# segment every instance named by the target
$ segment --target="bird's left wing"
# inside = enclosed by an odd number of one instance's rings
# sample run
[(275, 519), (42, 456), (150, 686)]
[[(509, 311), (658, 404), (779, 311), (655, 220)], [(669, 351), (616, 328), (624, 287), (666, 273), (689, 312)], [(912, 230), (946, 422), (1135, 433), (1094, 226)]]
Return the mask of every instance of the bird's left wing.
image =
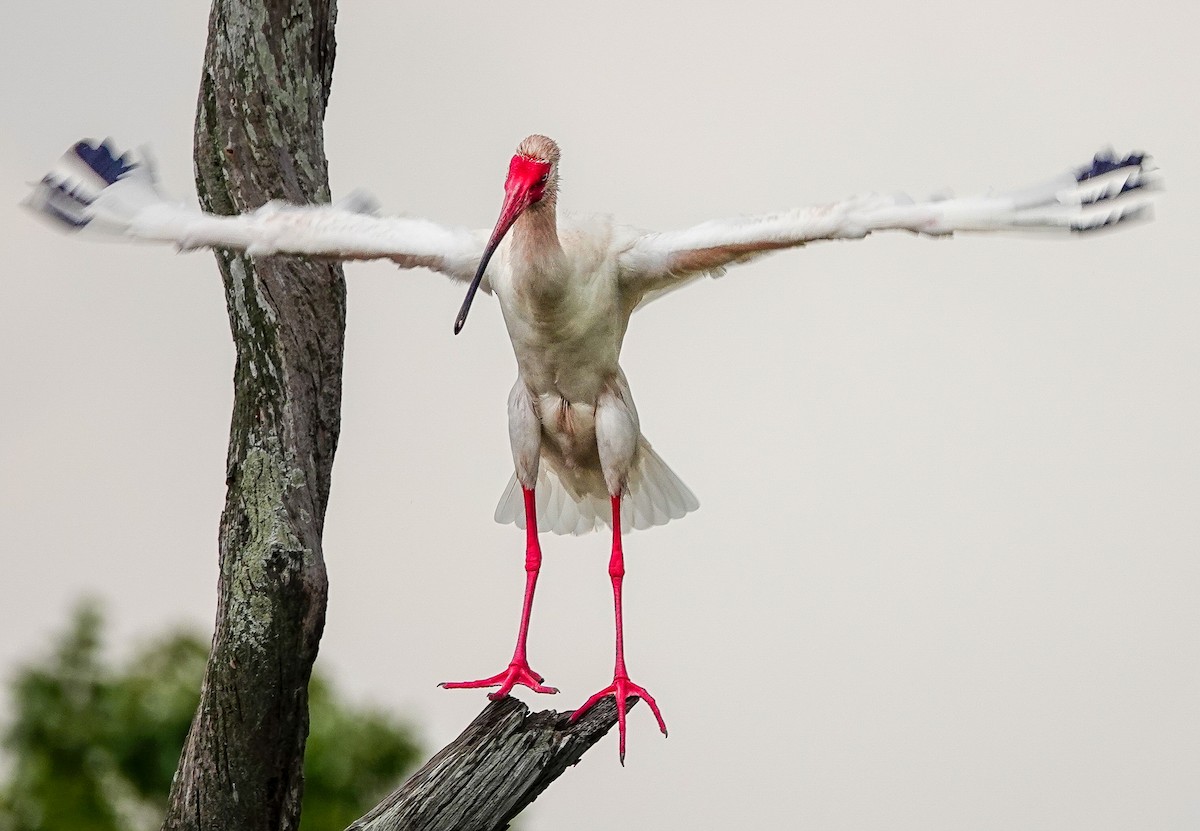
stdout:
[(145, 160), (135, 162), (127, 155), (116, 155), (107, 143), (92, 144), (82, 140), (64, 154), (58, 165), (37, 184), (25, 205), (67, 229), (95, 231), (134, 240), (170, 242), (185, 250), (205, 247), (244, 250), (250, 255), (291, 254), (342, 260), (390, 259), (402, 267), (426, 267), (463, 281), (471, 281), (482, 254), (486, 233), (444, 226), (424, 219), (376, 216), (374, 200), (359, 192), (338, 203), (323, 205), (295, 205), (274, 201), (244, 215), (220, 216), (168, 200), (158, 189), (152, 166)]
[(1157, 177), (1149, 157), (1135, 153), (1121, 159), (1103, 151), (1088, 165), (1024, 190), (965, 198), (915, 201), (905, 196), (866, 195), (826, 205), (759, 216), (711, 221), (685, 230), (636, 236), (618, 257), (623, 288), (643, 301), (703, 274), (720, 275), (728, 265), (746, 261), (769, 252), (821, 240), (858, 239), (879, 230), (900, 230), (935, 236), (964, 232), (1042, 229), (1088, 231), (1148, 215)]

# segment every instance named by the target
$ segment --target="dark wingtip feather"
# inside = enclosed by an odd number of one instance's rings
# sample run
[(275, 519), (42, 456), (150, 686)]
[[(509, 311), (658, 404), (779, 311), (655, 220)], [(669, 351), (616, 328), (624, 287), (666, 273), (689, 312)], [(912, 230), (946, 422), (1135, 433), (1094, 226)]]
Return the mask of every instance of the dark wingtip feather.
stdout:
[(1153, 208), (1149, 205), (1142, 205), (1123, 211), (1115, 211), (1108, 217), (1102, 221), (1097, 221), (1072, 225), (1070, 229), (1073, 233), (1087, 234), (1109, 230), (1120, 224), (1149, 221), (1153, 216)]
[(94, 200), (88, 197), (79, 184), (70, 186), (67, 180), (56, 180), (52, 175), (48, 174), (41, 180), (40, 184), (54, 193), (57, 198), (66, 198), (82, 206), (90, 205)]
[(1080, 189), (1081, 205), (1090, 205), (1117, 200), (1134, 191), (1155, 190), (1159, 184), (1159, 178), (1149, 156), (1143, 153), (1133, 153), (1118, 159), (1109, 149), (1096, 155), (1091, 164), (1076, 171), (1076, 179)]
[(85, 209), (94, 201), (88, 197), (78, 185), (72, 187), (66, 180), (56, 180), (52, 175), (46, 175), (37, 185), (34, 193), (27, 202), (29, 206), (67, 227), (77, 229), (86, 226), (91, 220)]
[(1081, 182), (1126, 167), (1141, 167), (1146, 157), (1144, 153), (1132, 153), (1122, 159), (1118, 159), (1109, 151), (1103, 151), (1096, 154), (1090, 166), (1082, 167), (1076, 171), (1076, 181)]
[(107, 140), (94, 145), (86, 141), (80, 141), (75, 144), (73, 150), (77, 157), (85, 163), (98, 175), (111, 185), (131, 171), (137, 165), (128, 159), (126, 153), (115, 157)]
[(84, 227), (90, 222), (90, 218), (66, 211), (55, 203), (48, 201), (41, 206), (41, 210), (45, 215), (67, 227), (76, 229), (80, 229)]

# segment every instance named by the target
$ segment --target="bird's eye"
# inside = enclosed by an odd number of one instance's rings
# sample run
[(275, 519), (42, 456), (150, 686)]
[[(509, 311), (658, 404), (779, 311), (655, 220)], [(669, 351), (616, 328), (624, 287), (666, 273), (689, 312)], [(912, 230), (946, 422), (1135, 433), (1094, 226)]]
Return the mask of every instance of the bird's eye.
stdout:
[(539, 179), (537, 183), (538, 186), (544, 186), (548, 183), (549, 173), (542, 175)]

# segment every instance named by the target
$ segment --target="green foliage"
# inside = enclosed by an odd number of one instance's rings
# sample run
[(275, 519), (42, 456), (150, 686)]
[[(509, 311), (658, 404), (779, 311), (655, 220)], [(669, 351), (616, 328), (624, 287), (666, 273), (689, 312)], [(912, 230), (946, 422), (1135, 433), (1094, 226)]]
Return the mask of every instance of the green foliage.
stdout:
[[(171, 781), (197, 703), (208, 652), (206, 643), (192, 631), (173, 631), (138, 650), (123, 666), (105, 663), (102, 645), (103, 617), (95, 604), (84, 603), (75, 611), (70, 625), (43, 659), (18, 670), (10, 683), (13, 713), (0, 737), (4, 777), (0, 785), (0, 831), (136, 831), (160, 827)], [(352, 706), (339, 699), (329, 681), (315, 672), (310, 685), (310, 732), (305, 761), (306, 782), (301, 831), (340, 831), (374, 804), (419, 757), (410, 729), (383, 711)]]

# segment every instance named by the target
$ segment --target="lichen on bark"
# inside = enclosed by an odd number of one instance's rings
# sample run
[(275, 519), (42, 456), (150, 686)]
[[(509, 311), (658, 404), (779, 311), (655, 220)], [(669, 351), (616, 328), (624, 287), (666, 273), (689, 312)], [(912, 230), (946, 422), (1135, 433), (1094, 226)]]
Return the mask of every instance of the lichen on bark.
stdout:
[[(303, 757), (308, 725), (307, 686), (324, 622), (327, 586), (321, 538), (339, 429), (346, 290), (340, 266), (281, 257), (254, 259), (230, 252), (217, 251), (236, 351), (234, 406), (227, 463), (227, 498), (220, 524), (218, 606), (213, 645), (198, 708), (174, 782), (164, 828), (254, 831), (291, 831), (299, 824)], [(197, 109), (195, 143), (197, 185), (203, 207), (217, 214), (238, 213), (277, 198), (299, 203), (329, 200), (322, 122), (329, 93), (333, 59), (334, 0), (214, 0)]]

